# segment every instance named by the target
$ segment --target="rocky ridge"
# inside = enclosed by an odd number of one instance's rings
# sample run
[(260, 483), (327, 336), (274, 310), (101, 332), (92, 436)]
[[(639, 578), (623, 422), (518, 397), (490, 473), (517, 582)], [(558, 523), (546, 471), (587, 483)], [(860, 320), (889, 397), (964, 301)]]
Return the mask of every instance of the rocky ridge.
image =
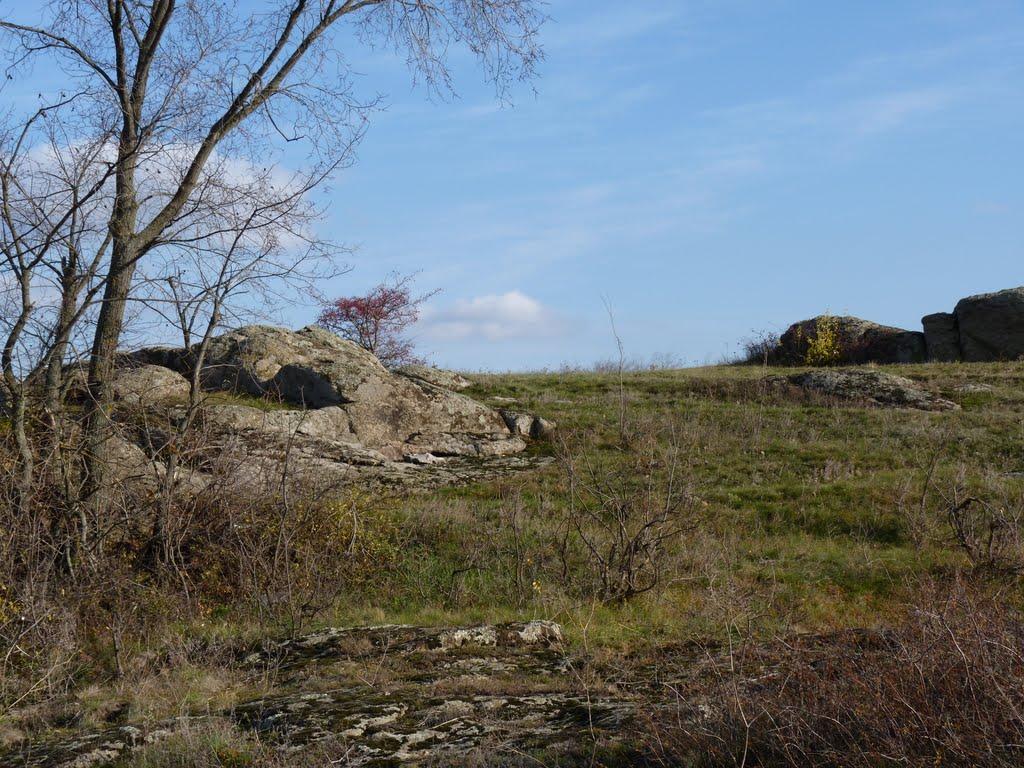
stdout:
[[(924, 334), (879, 324), (851, 316), (828, 316), (835, 328), (844, 357), (843, 363), (861, 363), (870, 361), (880, 363), (901, 363), (924, 362), (926, 355)], [(817, 337), (819, 325), (826, 316), (820, 316), (792, 324), (780, 338), (777, 353), (780, 361), (791, 364), (801, 364), (805, 357), (809, 340)]]
[[(341, 483), (360, 478), (391, 484), (435, 485), (484, 479), (537, 464), (539, 460), (521, 456), (529, 440), (550, 438), (555, 425), (535, 415), (504, 412), (458, 392), (472, 384), (461, 375), (420, 366), (390, 372), (369, 352), (322, 329), (311, 326), (298, 331), (266, 326), (245, 326), (212, 339), (199, 378), (204, 392), (221, 394), (201, 400), (199, 420), (206, 442), (183, 473), (190, 474), (189, 482), (203, 484), (214, 463), (239, 482), (252, 485), (281, 475), (283, 466), (296, 480)], [(161, 427), (167, 433), (191, 416), (186, 409), (193, 354), (184, 349), (150, 346), (125, 355), (114, 389), (116, 399), (130, 408), (124, 416), (130, 443), (121, 451), (142, 467), (159, 452)], [(140, 420), (138, 408), (160, 411)]]
[(923, 362), (994, 362), (1024, 359), (1024, 286), (994, 292), (970, 296), (960, 300), (952, 312), (933, 313), (922, 318), (923, 332), (886, 326), (856, 317), (823, 315), (794, 323), (783, 333), (770, 355), (775, 361), (789, 365), (803, 365), (810, 340), (816, 338), (819, 324), (827, 318), (836, 328), (843, 364), (879, 363), (888, 364)]
[(922, 318), (930, 359), (940, 361), (982, 362), (1019, 359), (1024, 356), (1024, 286), (964, 298), (958, 302), (952, 313), (935, 313)]

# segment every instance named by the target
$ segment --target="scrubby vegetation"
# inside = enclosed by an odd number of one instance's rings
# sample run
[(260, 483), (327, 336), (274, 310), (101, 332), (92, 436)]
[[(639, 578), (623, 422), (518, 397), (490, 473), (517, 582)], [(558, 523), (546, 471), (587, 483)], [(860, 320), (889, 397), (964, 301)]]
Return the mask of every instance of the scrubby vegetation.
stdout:
[[(208, 492), (169, 509), (165, 553), (149, 553), (152, 497), (120, 498), (139, 524), (120, 530), (90, 569), (66, 572), (44, 550), (46, 519), (16, 518), (9, 504), (2, 527), (2, 701), (8, 740), (54, 729), (153, 719), (221, 706), (274, 685), (272, 680), (239, 675), (232, 660), (259, 637), (285, 637), (318, 626), (395, 622), (443, 625), (546, 617), (564, 625), (582, 686), (614, 686), (653, 703), (633, 738), (656, 764), (881, 765), (892, 755), (907, 765), (1016, 764), (1024, 670), (1020, 604), (1024, 368), (1019, 364), (931, 365), (898, 369), (963, 407), (942, 413), (856, 407), (764, 386), (762, 371), (744, 366), (672, 371), (477, 376), (473, 397), (511, 399), (564, 425), (557, 438), (529, 449), (554, 460), (541, 471), (414, 496), (353, 488), (349, 494), (291, 496), (272, 489), (245, 499)], [(139, 765), (219, 765), (158, 756), (149, 750)], [(692, 706), (705, 707), (697, 721), (676, 716)]]

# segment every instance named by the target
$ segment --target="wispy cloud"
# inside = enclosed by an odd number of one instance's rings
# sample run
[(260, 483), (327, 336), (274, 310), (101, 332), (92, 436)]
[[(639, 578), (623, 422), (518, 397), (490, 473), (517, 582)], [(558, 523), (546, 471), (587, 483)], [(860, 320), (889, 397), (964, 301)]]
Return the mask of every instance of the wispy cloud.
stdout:
[(576, 18), (571, 23), (561, 21), (558, 9), (553, 12), (551, 21), (545, 30), (545, 44), (549, 49), (570, 48), (596, 48), (640, 36), (678, 20), (681, 9), (658, 3), (647, 5), (638, 5), (624, 12), (622, 6), (611, 6), (582, 18)]
[(953, 86), (937, 86), (906, 90), (888, 94), (853, 105), (854, 125), (856, 131), (862, 135), (880, 134), (898, 129), (913, 120), (939, 112), (951, 106), (967, 94), (964, 89)]
[(441, 309), (430, 307), (425, 309), (419, 327), (425, 336), (437, 340), (458, 340), (481, 339), (493, 341), (554, 336), (561, 332), (563, 324), (557, 314), (537, 300), (516, 289), (503, 294), (485, 295), (458, 301), (451, 306)]

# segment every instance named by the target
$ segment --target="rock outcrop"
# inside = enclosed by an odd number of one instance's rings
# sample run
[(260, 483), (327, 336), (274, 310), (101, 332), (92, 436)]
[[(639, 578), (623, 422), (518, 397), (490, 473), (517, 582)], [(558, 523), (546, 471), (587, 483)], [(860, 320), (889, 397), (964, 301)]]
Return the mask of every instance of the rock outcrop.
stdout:
[(636, 704), (626, 695), (583, 686), (561, 643), (561, 628), (547, 620), (517, 623), (440, 629), (406, 626), (329, 629), (280, 644), (270, 643), (239, 659), (239, 668), (275, 682), (272, 689), (219, 712), (208, 707), (163, 721), (122, 724), (102, 730), (44, 737), (0, 751), (0, 766), (86, 768), (125, 763), (137, 751), (212, 724), (232, 728), (280, 755), (282, 762), (306, 749), (329, 749), (337, 759), (322, 758), (316, 764), (334, 763), (349, 766), (489, 764), (519, 764), (520, 758), (537, 753), (560, 765), (590, 764), (594, 749), (614, 744), (620, 753), (626, 749), (625, 727), (637, 716)]
[(115, 400), (134, 403), (147, 403), (174, 400), (182, 400), (188, 397), (190, 387), (188, 382), (180, 373), (162, 366), (145, 364), (120, 370), (112, 385)]
[(992, 362), (1024, 359), (1024, 286), (962, 298), (952, 312), (933, 313), (922, 318), (923, 333), (882, 325), (855, 317), (823, 315), (792, 324), (781, 337), (771, 356), (775, 362), (787, 365), (805, 364), (809, 344), (819, 335), (819, 326), (826, 317), (835, 324), (839, 349), (838, 364), (940, 362)]
[(934, 362), (950, 362), (960, 360), (961, 356), (959, 342), (959, 336), (956, 315), (942, 312), (929, 315), (922, 318), (928, 359)]
[[(1024, 356), (1024, 287), (1010, 289), (967, 297), (958, 302), (952, 314), (957, 348), (959, 352), (958, 358), (966, 362), (976, 362), (1016, 360)], [(942, 337), (936, 337), (936, 345), (942, 344)], [(951, 344), (952, 333), (947, 343)]]
[(514, 434), (525, 438), (550, 440), (554, 435), (557, 425), (553, 422), (538, 416), (531, 414), (502, 409), (499, 411), (510, 431)]
[(424, 365), (415, 364), (403, 366), (397, 369), (396, 373), (426, 382), (442, 388), (454, 391), (462, 391), (472, 386), (473, 382), (456, 372), (434, 368)]
[[(200, 375), (203, 389), (238, 396), (225, 402), (215, 398), (203, 404), (201, 422), (211, 439), (207, 460), (236, 454), (245, 458), (231, 473), (248, 481), (277, 472), (285, 456), (298, 472), (332, 482), (349, 478), (355, 473), (403, 483), (413, 468), (430, 467), (436, 481), (445, 482), (476, 475), (474, 468), (489, 476), (486, 460), (510, 457), (526, 448), (526, 440), (550, 436), (549, 423), (530, 415), (530, 428), (524, 433), (501, 412), (456, 391), (470, 384), (458, 374), (419, 367), (401, 372), (388, 371), (370, 352), (321, 328), (310, 327), (297, 331), (257, 325), (231, 331), (211, 340)], [(189, 350), (154, 346), (130, 354), (114, 388), (126, 403), (147, 405), (183, 402), (188, 393)], [(184, 417), (184, 409), (167, 411), (171, 422)]]
[(868, 362), (883, 363), (903, 363), (922, 362), (926, 358), (924, 334), (879, 324), (851, 316), (819, 316), (792, 324), (780, 339), (777, 355), (779, 361), (789, 364), (800, 364), (804, 362), (809, 342), (818, 336), (820, 322), (827, 318), (835, 323), (839, 344), (840, 358), (837, 362), (845, 364), (855, 364)]
[(884, 407), (908, 408), (931, 411), (959, 410), (958, 405), (923, 389), (913, 381), (907, 378), (871, 369), (820, 369), (783, 377), (771, 377), (768, 382), (774, 385), (788, 385), (829, 397)]

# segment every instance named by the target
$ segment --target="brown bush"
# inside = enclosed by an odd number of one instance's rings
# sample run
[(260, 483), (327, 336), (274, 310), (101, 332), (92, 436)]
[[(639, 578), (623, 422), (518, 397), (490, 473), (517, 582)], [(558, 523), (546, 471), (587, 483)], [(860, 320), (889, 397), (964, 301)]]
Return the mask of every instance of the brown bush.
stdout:
[[(385, 502), (358, 489), (319, 488), (315, 483), (268, 475), (266, 487), (244, 491), (230, 482), (231, 468), (208, 466), (215, 480), (198, 492), (181, 492), (162, 482), (159, 464), (153, 464), (153, 477), (137, 474), (125, 482), (110, 482), (102, 504), (82, 509), (96, 535), (72, 554), (68, 547), (75, 535), (75, 520), (58, 486), (59, 474), (41, 461), (35, 487), (16, 505), (0, 498), (0, 710), (59, 696), (85, 679), (120, 678), (131, 663), (130, 657), (174, 622), (194, 620), (229, 611), (247, 624), (259, 623), (266, 633), (296, 634), (347, 590), (355, 590), (391, 566), (397, 556), (398, 529)], [(0, 440), (0, 474), (10, 465), (10, 445)], [(9, 478), (0, 476), (0, 494), (12, 488)]]
[(1001, 594), (980, 594), (961, 582), (925, 588), (898, 628), (885, 632), (855, 631), (755, 645), (711, 659), (701, 676), (683, 689), (670, 717), (663, 713), (650, 721), (655, 764), (667, 765), (720, 766), (928, 766), (1018, 766), (1024, 759), (1024, 621)]
[(563, 533), (562, 557), (563, 574), (577, 573), (580, 591), (606, 602), (622, 602), (659, 587), (667, 580), (673, 544), (695, 526), (695, 506), (682, 458), (685, 426), (668, 413), (624, 422), (619, 434), (624, 443), (614, 462), (598, 463), (591, 435), (564, 436), (557, 453), (568, 487), (566, 507), (559, 511)]

